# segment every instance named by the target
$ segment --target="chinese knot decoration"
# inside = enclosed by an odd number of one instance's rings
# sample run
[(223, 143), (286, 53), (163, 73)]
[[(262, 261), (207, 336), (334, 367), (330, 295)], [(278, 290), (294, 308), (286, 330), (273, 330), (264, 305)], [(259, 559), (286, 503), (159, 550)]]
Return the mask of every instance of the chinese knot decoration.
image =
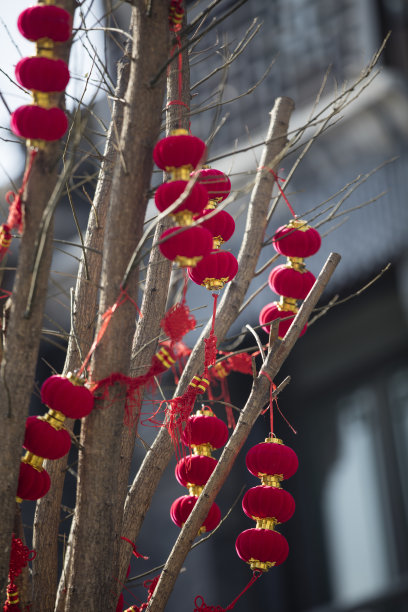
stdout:
[(295, 509), (295, 503), (292, 496), (281, 488), (281, 481), (290, 478), (298, 469), (298, 458), (292, 449), (284, 445), (280, 439), (271, 437), (250, 449), (246, 457), (246, 465), (251, 474), (260, 478), (262, 484), (248, 490), (243, 499), (242, 504), (243, 510), (246, 515), (256, 521), (256, 527), (246, 530), (239, 534), (236, 540), (236, 550), (239, 557), (250, 565), (251, 569), (258, 569), (264, 572), (269, 570), (271, 566), (279, 565), (285, 561), (288, 555), (289, 549), (287, 541), (280, 533), (275, 530), (275, 526), (288, 520), (292, 517)]
[(25, 436), (23, 446), (27, 451), (21, 460), (17, 492), (17, 501), (38, 499), (46, 495), (50, 487), (50, 478), (46, 470), (42, 467), (44, 459), (56, 460), (68, 454), (71, 444), (71, 437), (63, 425), (66, 418), (76, 419), (86, 417), (93, 409), (94, 399), (90, 390), (84, 386), (81, 380), (71, 375), (67, 377), (55, 375), (48, 378), (43, 384), (41, 390), (41, 400), (49, 409), (47, 413), (42, 416), (29, 416), (26, 421)]
[[(180, 484), (188, 488), (190, 494), (180, 497), (173, 502), (170, 512), (173, 522), (180, 527), (185, 523), (205, 485), (216, 466), (217, 460), (212, 457), (211, 451), (219, 448), (225, 444), (228, 438), (228, 429), (224, 422), (213, 414), (210, 408), (206, 407), (189, 417), (186, 427), (181, 434), (181, 439), (184, 444), (193, 450), (193, 454), (182, 458), (177, 464), (175, 471), (176, 478)], [(213, 529), (220, 523), (221, 513), (217, 504), (213, 503), (199, 531), (200, 534)]]
[[(305, 268), (304, 258), (312, 256), (319, 250), (321, 243), (321, 238), (318, 232), (304, 221), (295, 218), (286, 225), (278, 228), (273, 238), (273, 246), (278, 253), (287, 257), (287, 264), (274, 267), (269, 276), (269, 285), (271, 290), (281, 296), (279, 302), (272, 302), (265, 305), (260, 312), (259, 319), (263, 329), (269, 334), (270, 324), (275, 319), (280, 319), (278, 334), (279, 338), (283, 338), (290, 326), (298, 310), (297, 305), (297, 300), (304, 300), (315, 282), (315, 276)], [(300, 335), (305, 334), (306, 324)]]
[(26, 567), (29, 561), (32, 561), (35, 557), (37, 553), (33, 550), (29, 550), (27, 546), (25, 546), (20, 538), (16, 538), (13, 533), (8, 576), (9, 582), (7, 588), (7, 599), (3, 607), (3, 612), (20, 612), (18, 587), (15, 582), (16, 578), (20, 575), (24, 567)]
[(60, 7), (50, 4), (44, 4), (27, 8), (18, 17), (18, 28), (21, 34), (29, 40), (36, 42), (36, 56), (24, 58), (19, 61), (15, 69), (16, 79), (21, 86), (32, 91), (33, 103), (19, 107), (11, 115), (11, 129), (19, 137), (35, 141), (35, 145), (41, 147), (44, 141), (54, 141), (60, 139), (66, 131), (68, 126), (68, 120), (63, 110), (56, 106), (57, 101), (55, 95), (65, 90), (69, 80), (69, 72), (67, 64), (63, 60), (55, 58), (55, 49), (58, 44), (66, 41), (70, 38), (72, 31), (72, 18), (68, 11)]

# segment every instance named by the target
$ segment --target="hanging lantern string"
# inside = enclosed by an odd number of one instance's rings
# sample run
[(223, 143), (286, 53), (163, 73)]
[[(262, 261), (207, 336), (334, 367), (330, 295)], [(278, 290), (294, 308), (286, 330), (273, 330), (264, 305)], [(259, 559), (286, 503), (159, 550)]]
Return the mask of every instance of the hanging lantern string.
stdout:
[(277, 399), (274, 395), (275, 389), (276, 391), (276, 386), (272, 380), (268, 373), (261, 369), (261, 374), (266, 376), (270, 382), (270, 394), (269, 405), (266, 409), (261, 412), (262, 415), (266, 413), (269, 408), (270, 412), (270, 432), (272, 437), (274, 432), (273, 415), (273, 404), (274, 402), (279, 413), (295, 435), (297, 432), (285, 416), (281, 410), (278, 403)]
[(289, 209), (294, 218), (296, 218), (296, 215), (293, 208), (288, 199), (280, 184), (280, 182), (285, 182), (286, 179), (283, 178), (277, 175), (273, 169), (265, 166), (263, 166), (258, 168), (258, 170), (266, 170), (270, 173), (271, 173), (274, 178), (276, 184), (280, 193), (281, 197), (283, 198)]
[[(190, 113), (190, 107), (182, 101), (183, 77), (182, 71), (183, 67), (183, 61), (181, 49), (181, 38), (179, 33), (182, 26), (182, 21), (184, 14), (184, 10), (178, 0), (173, 0), (170, 7), (169, 22), (171, 32), (175, 33), (176, 42), (171, 51), (171, 56), (172, 58), (176, 49), (178, 53), (177, 65), (178, 79), (178, 99), (172, 100), (168, 102), (166, 109), (173, 105), (184, 106)], [(180, 107), (179, 118), (179, 128), (182, 128), (182, 110)], [(191, 135), (191, 124), (189, 121), (189, 130)]]
[(252, 585), (259, 579), (263, 572), (259, 570), (255, 570), (252, 577), (249, 582), (245, 587), (239, 594), (225, 609), (220, 606), (210, 606), (206, 605), (202, 596), (200, 595), (196, 596), (194, 603), (195, 607), (193, 612), (225, 612), (234, 608), (234, 607), (237, 602)]
[(204, 339), (205, 347), (204, 374), (203, 372), (203, 377), (208, 377), (208, 371), (209, 367), (215, 365), (216, 360), (217, 348), (217, 338), (214, 332), (216, 312), (217, 307), (218, 293), (212, 293), (213, 300), (214, 300), (213, 304), (212, 323), (210, 332), (209, 337)]
[(140, 316), (142, 316), (141, 312), (137, 304), (130, 296), (126, 290), (122, 288), (118, 297), (114, 304), (106, 310), (102, 317), (102, 324), (95, 339), (92, 344), (87, 355), (78, 372), (78, 376), (82, 375), (95, 350), (101, 341), (103, 336), (104, 335), (114, 313), (119, 307), (127, 301), (130, 301), (136, 308)]

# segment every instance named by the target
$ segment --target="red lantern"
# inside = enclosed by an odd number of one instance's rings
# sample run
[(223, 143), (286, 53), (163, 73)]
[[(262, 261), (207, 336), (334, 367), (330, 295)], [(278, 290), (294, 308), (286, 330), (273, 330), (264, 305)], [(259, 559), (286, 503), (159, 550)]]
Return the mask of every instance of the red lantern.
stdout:
[(250, 488), (245, 494), (242, 501), (242, 507), (245, 514), (252, 519), (257, 521), (257, 528), (273, 528), (276, 523), (282, 523), (287, 521), (293, 516), (295, 509), (295, 502), (291, 494), (281, 488), (274, 487), (263, 485)]
[(177, 262), (180, 267), (194, 266), (207, 255), (210, 253), (212, 246), (212, 237), (209, 231), (198, 226), (196, 227), (188, 228), (174, 236), (171, 235), (181, 228), (176, 227), (165, 230), (161, 235), (161, 240), (168, 236), (172, 236), (159, 245), (160, 250), (164, 257)]
[[(289, 328), (292, 323), (297, 311), (290, 309), (286, 306), (283, 308), (278, 302), (273, 302), (265, 305), (260, 312), (259, 319), (260, 324), (265, 332), (269, 334), (270, 330), (270, 323), (278, 318), (282, 319), (279, 325), (278, 335), (281, 340), (284, 337)], [(307, 324), (306, 324), (300, 334), (301, 337), (305, 332), (307, 328)]]
[(50, 141), (54, 141), (60, 139), (65, 133), (68, 127), (68, 121), (64, 112), (60, 108), (54, 107), (48, 109), (35, 105), (25, 105), (16, 109), (11, 116), (11, 130), (18, 136), (25, 139), (30, 139)]
[(224, 445), (228, 438), (228, 429), (225, 423), (213, 414), (211, 410), (206, 409), (202, 411), (197, 411), (196, 415), (188, 417), (188, 425), (181, 434), (181, 440), (187, 446), (191, 446), (195, 454), (210, 456), (211, 450), (217, 449)]
[(45, 57), (27, 57), (20, 60), (17, 64), (15, 70), (15, 75), (19, 84), (29, 90), (36, 90), (42, 92), (59, 92), (64, 91), (68, 83), (70, 76), (67, 64), (62, 59), (52, 59)]
[[(193, 214), (201, 212), (208, 203), (208, 199), (206, 191), (200, 184), (196, 183), (192, 186), (190, 193), (184, 200), (171, 214), (177, 221), (181, 225), (191, 224)], [(155, 203), (159, 211), (163, 212), (170, 206), (182, 195), (189, 181), (179, 180), (170, 181), (159, 186), (155, 193)]]
[(191, 493), (195, 495), (195, 491), (191, 491), (194, 487), (201, 487), (206, 484), (216, 466), (217, 462), (215, 458), (206, 456), (196, 455), (192, 455), (181, 459), (177, 464), (175, 470), (175, 477), (182, 486), (189, 487)]
[[(172, 132), (169, 136), (162, 139), (157, 143), (153, 151), (153, 157), (157, 166), (167, 172), (172, 172), (174, 181), (175, 179), (189, 180), (190, 172), (204, 159), (206, 151), (205, 143), (198, 137), (188, 134), (187, 130), (179, 129)], [(177, 172), (178, 167), (183, 170)]]
[(44, 458), (53, 460), (58, 459), (66, 455), (69, 451), (71, 444), (71, 439), (69, 433), (63, 428), (56, 429), (47, 421), (35, 416), (27, 417), (26, 424), (25, 437), (23, 446), (33, 454)]
[(235, 222), (232, 216), (224, 210), (220, 211), (215, 214), (211, 209), (208, 209), (193, 219), (198, 220), (205, 218), (211, 213), (214, 215), (210, 218), (203, 221), (200, 225), (210, 231), (213, 237), (213, 249), (219, 249), (220, 245), (229, 240), (235, 231)]
[(213, 251), (201, 260), (194, 269), (189, 268), (188, 272), (189, 276), (196, 284), (204, 286), (206, 289), (213, 290), (221, 289), (225, 284), (234, 278), (238, 270), (238, 262), (232, 253), (221, 251)]
[(247, 469), (254, 475), (260, 478), (263, 484), (280, 487), (280, 481), (290, 478), (298, 470), (298, 459), (296, 453), (289, 447), (285, 445), (277, 438), (267, 438), (265, 441), (254, 446), (249, 450), (246, 456), (246, 461)]
[(70, 13), (64, 9), (53, 5), (38, 5), (26, 9), (19, 14), (17, 26), (22, 35), (29, 40), (35, 41), (44, 38), (48, 38), (56, 42), (63, 42), (68, 40), (71, 34), (72, 26), (72, 19)]
[(59, 375), (55, 375), (48, 378), (43, 384), (41, 390), (41, 401), (53, 410), (57, 411), (69, 418), (75, 419), (85, 417), (92, 411), (94, 403), (94, 398), (89, 389), (83, 386), (79, 380), (74, 377), (69, 378)]
[(272, 269), (272, 270), (269, 276), (269, 285), (272, 291), (273, 291), (279, 295), (296, 299), (305, 299), (312, 287), (316, 279), (312, 273), (305, 269), (302, 271), (297, 270), (287, 265), (281, 265)]
[(236, 550), (239, 557), (250, 565), (251, 569), (259, 569), (266, 572), (270, 567), (279, 565), (285, 561), (288, 555), (289, 549), (286, 539), (278, 532), (266, 529), (259, 529), (255, 528), (246, 530), (239, 534), (236, 540)]
[(279, 227), (275, 233), (273, 239), (273, 245), (276, 251), (281, 254), (290, 257), (297, 257), (301, 258), (308, 257), (315, 254), (319, 249), (321, 245), (321, 238), (319, 233), (315, 229), (308, 226), (306, 222), (298, 219), (290, 221), (287, 225)]
[[(177, 498), (173, 503), (170, 510), (170, 515), (172, 520), (178, 527), (182, 527), (187, 520), (197, 501), (197, 496), (191, 495), (184, 495), (184, 496)], [(202, 533), (210, 531), (217, 527), (221, 519), (221, 513), (217, 504), (213, 503), (198, 533)]]
[(207, 189), (208, 197), (212, 204), (213, 209), (216, 205), (216, 204), (226, 199), (231, 191), (231, 183), (229, 177), (219, 170), (211, 168), (204, 168), (198, 171), (199, 176), (198, 181)]
[[(50, 478), (46, 470), (41, 467), (35, 468), (30, 463), (26, 463), (24, 458), (20, 464), (20, 469), (17, 492), (17, 499), (34, 500), (39, 499), (48, 493), (51, 483)], [(36, 458), (40, 459), (42, 464), (42, 458)], [(37, 462), (39, 465), (40, 461)]]

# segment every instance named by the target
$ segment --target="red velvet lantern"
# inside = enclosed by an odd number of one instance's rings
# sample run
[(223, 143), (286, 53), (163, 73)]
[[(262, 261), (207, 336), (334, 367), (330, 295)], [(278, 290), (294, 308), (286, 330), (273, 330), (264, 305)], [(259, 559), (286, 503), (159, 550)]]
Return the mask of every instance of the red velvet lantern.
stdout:
[(242, 501), (242, 507), (245, 514), (252, 519), (257, 521), (257, 528), (273, 528), (276, 523), (282, 523), (287, 521), (293, 516), (295, 509), (295, 502), (291, 494), (281, 488), (262, 485), (250, 488), (245, 494)]
[(69, 434), (63, 427), (58, 429), (54, 427), (47, 421), (35, 416), (27, 417), (26, 424), (25, 437), (23, 446), (33, 454), (44, 458), (53, 460), (58, 459), (66, 455), (69, 451), (71, 444), (71, 439)]
[[(179, 129), (172, 132), (169, 136), (162, 139), (157, 143), (153, 151), (153, 157), (157, 166), (167, 172), (172, 172), (172, 178), (175, 180), (180, 179), (185, 180), (189, 180), (190, 172), (204, 159), (206, 151), (205, 143), (198, 137), (188, 134), (187, 130)], [(178, 168), (182, 168), (181, 172), (177, 172)]]
[(48, 378), (43, 384), (41, 390), (41, 401), (53, 410), (57, 411), (69, 418), (75, 419), (85, 417), (92, 411), (94, 403), (94, 398), (90, 390), (82, 385), (79, 380), (74, 377), (69, 378), (59, 375), (55, 375)]
[(297, 270), (290, 266), (286, 265), (280, 265), (273, 268), (269, 276), (269, 285), (272, 291), (280, 295), (296, 299), (305, 299), (313, 285), (316, 279), (312, 273), (305, 269), (302, 271)]
[[(279, 325), (278, 336), (282, 339), (285, 335), (293, 321), (297, 311), (292, 310), (287, 307), (283, 309), (280, 304), (276, 302), (272, 302), (265, 305), (260, 312), (259, 319), (260, 324), (265, 332), (269, 334), (270, 330), (270, 323), (278, 318), (282, 319)], [(307, 328), (307, 324), (306, 324), (300, 334), (301, 337), (305, 332)]]
[[(213, 237), (213, 249), (219, 249), (220, 245), (229, 240), (235, 231), (235, 222), (232, 216), (224, 210), (218, 212), (209, 218), (203, 221), (200, 225), (209, 230)], [(213, 210), (208, 209), (193, 219), (198, 220), (207, 217)]]
[(52, 59), (45, 57), (25, 57), (18, 62), (15, 69), (15, 75), (18, 82), (21, 86), (31, 90), (36, 90), (42, 92), (59, 92), (64, 91), (68, 83), (70, 76), (67, 64), (62, 59)]
[(193, 455), (181, 459), (177, 464), (175, 470), (175, 474), (176, 478), (181, 485), (189, 488), (191, 494), (196, 494), (195, 488), (204, 486), (210, 477), (217, 464), (216, 458), (198, 455)]
[(281, 254), (290, 257), (304, 258), (315, 254), (319, 249), (321, 245), (321, 238), (319, 233), (315, 229), (308, 226), (306, 222), (298, 219), (290, 221), (287, 225), (279, 227), (275, 233), (273, 239), (273, 245), (276, 251)]
[[(187, 520), (197, 501), (197, 496), (191, 495), (184, 495), (184, 496), (177, 498), (173, 503), (170, 510), (170, 515), (172, 520), (178, 527), (182, 527)], [(213, 503), (198, 533), (202, 533), (210, 531), (217, 527), (221, 519), (221, 513), (217, 504)]]
[(212, 168), (203, 168), (198, 171), (199, 176), (198, 180), (206, 189), (208, 193), (208, 198), (212, 204), (212, 208), (214, 208), (216, 204), (226, 199), (231, 191), (231, 183), (229, 177), (219, 170)]
[(285, 445), (277, 438), (267, 438), (265, 441), (254, 446), (249, 450), (246, 456), (246, 461), (247, 469), (254, 475), (261, 479), (262, 484), (279, 487), (281, 481), (289, 478), (298, 470), (298, 459), (296, 453), (289, 447)]
[(56, 42), (63, 42), (68, 40), (71, 35), (72, 25), (72, 19), (70, 13), (64, 9), (53, 5), (38, 5), (26, 9), (19, 14), (17, 26), (22, 35), (29, 40), (35, 41), (44, 38), (48, 38)]
[(250, 565), (251, 569), (259, 569), (266, 572), (270, 567), (279, 565), (285, 561), (288, 555), (289, 547), (285, 538), (278, 532), (266, 529), (259, 529), (255, 528), (246, 530), (239, 534), (236, 540), (236, 550), (239, 557)]
[(60, 139), (65, 133), (68, 127), (68, 121), (64, 112), (60, 108), (54, 107), (48, 109), (35, 105), (25, 105), (16, 109), (11, 116), (11, 130), (18, 136), (25, 139), (30, 139), (50, 141), (54, 141)]
[[(206, 191), (200, 184), (196, 183), (192, 186), (190, 193), (184, 200), (171, 214), (177, 221), (181, 225), (191, 224), (193, 215), (202, 211), (208, 203), (208, 199)], [(163, 212), (177, 200), (185, 190), (188, 182), (183, 180), (176, 180), (165, 183), (158, 187), (155, 193), (155, 203), (159, 211)]]
[(215, 250), (201, 260), (194, 269), (189, 268), (188, 272), (189, 276), (196, 284), (204, 286), (206, 289), (213, 290), (221, 289), (225, 284), (234, 278), (238, 270), (238, 263), (235, 257), (229, 252), (219, 251)]
[(171, 235), (181, 228), (179, 227), (170, 228), (161, 233), (161, 240), (168, 236), (172, 236), (158, 246), (164, 257), (174, 261), (181, 267), (194, 266), (201, 260), (210, 253), (212, 246), (212, 237), (209, 231), (198, 226), (186, 229), (174, 236)]
[(51, 483), (50, 478), (46, 470), (42, 468), (36, 468), (32, 465), (22, 460), (20, 464), (20, 469), (17, 492), (17, 499), (34, 500), (39, 499), (48, 493)]
[(187, 446), (191, 446), (195, 454), (210, 456), (211, 450), (217, 449), (224, 445), (228, 438), (228, 429), (225, 423), (213, 414), (211, 410), (206, 409), (202, 411), (197, 411), (196, 415), (188, 417), (188, 425), (181, 434), (181, 440)]

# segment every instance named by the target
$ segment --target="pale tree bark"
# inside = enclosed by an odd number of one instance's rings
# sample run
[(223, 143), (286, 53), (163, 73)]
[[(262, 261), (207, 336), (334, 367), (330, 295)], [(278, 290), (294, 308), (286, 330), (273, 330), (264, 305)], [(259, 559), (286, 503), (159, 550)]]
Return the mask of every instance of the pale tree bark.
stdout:
[[(101, 283), (100, 313), (103, 313), (117, 302), (127, 265), (142, 234), (153, 162), (152, 152), (159, 133), (164, 92), (164, 78), (153, 87), (148, 84), (168, 58), (168, 2), (155, 2), (147, 12), (145, 3), (137, 2), (133, 9), (132, 50), (129, 83), (125, 98), (124, 120), (120, 141), (120, 159), (115, 168), (107, 220), (108, 227), (104, 244)], [(119, 490), (117, 475), (120, 461), (118, 449), (123, 423), (123, 389), (116, 385), (109, 388), (115, 393), (117, 401), (97, 400), (95, 408), (85, 420), (81, 433), (82, 450), (79, 455), (77, 497), (65, 610), (69, 612), (85, 609), (91, 611), (114, 610), (116, 605), (115, 584), (118, 575), (117, 560), (118, 541), (120, 536), (120, 501), (124, 496), (124, 491)], [(92, 379), (98, 380), (108, 377), (114, 372), (129, 373), (131, 349), (129, 339), (133, 337), (137, 312), (130, 300), (126, 300), (113, 315), (104, 335), (95, 351), (92, 366)], [(132, 270), (125, 290), (133, 300), (137, 301), (137, 270)]]
[[(118, 134), (120, 134), (123, 120), (123, 99), (128, 82), (130, 65), (128, 57), (123, 57), (118, 66), (118, 80), (110, 125), (100, 172), (89, 218), (87, 231), (84, 242), (86, 248), (80, 263), (73, 302), (73, 310), (71, 314), (73, 325), (68, 343), (67, 354), (63, 373), (73, 372), (80, 367), (82, 360), (88, 352), (93, 341), (98, 307), (98, 298), (102, 261), (102, 253), (107, 211), (111, 190), (113, 172), (118, 155)], [(60, 508), (68, 458), (67, 455), (58, 461), (46, 461), (44, 465), (51, 477), (52, 488), (48, 494), (37, 502), (34, 524), (33, 546), (38, 554), (33, 562), (33, 597), (32, 612), (53, 612), (55, 604), (58, 575), (58, 538), (60, 519)], [(67, 427), (73, 426), (73, 420), (67, 419)]]
[(209, 480), (203, 490), (192, 512), (184, 525), (174, 546), (167, 560), (158, 583), (147, 608), (148, 612), (162, 612), (173, 589), (181, 568), (197, 534), (199, 529), (216, 497), (226, 480), (238, 455), (263, 407), (267, 401), (271, 381), (275, 378), (298, 338), (313, 309), (317, 303), (340, 260), (340, 256), (333, 252), (326, 262), (313, 287), (298, 312), (282, 343), (277, 342), (274, 347), (270, 347), (267, 357), (258, 375), (254, 380), (250, 394), (236, 425)]
[[(24, 232), (20, 241), (19, 259), (14, 283), (5, 344), (1, 362), (0, 375), (0, 428), (2, 432), (2, 442), (0, 450), (0, 509), (2, 518), (0, 528), (0, 569), (1, 581), (0, 596), (3, 596), (8, 573), (9, 555), (15, 508), (15, 497), (20, 464), (21, 448), (24, 436), (25, 420), (32, 391), (38, 352), (52, 251), (52, 222), (45, 237), (43, 253), (37, 270), (33, 270), (33, 256), (35, 252), (44, 210), (56, 187), (58, 175), (58, 162), (61, 151), (60, 142), (47, 144), (37, 154), (24, 196)], [(68, 62), (70, 42), (58, 46), (55, 54)], [(75, 3), (71, 0), (64, 0), (59, 4), (73, 15)], [(35, 289), (31, 300), (30, 290), (35, 277)], [(58, 99), (63, 104), (63, 94)]]
[[(238, 258), (240, 267), (237, 276), (225, 289), (224, 296), (219, 306), (215, 322), (215, 333), (219, 341), (223, 340), (229, 328), (237, 316), (254, 273), (266, 227), (266, 218), (274, 182), (272, 174), (260, 169), (257, 175), (249, 206), (245, 234)], [(143, 520), (160, 479), (173, 453), (173, 445), (166, 429), (162, 428), (148, 451), (131, 487), (126, 500), (123, 523), (123, 535), (135, 542)], [(278, 98), (271, 113), (270, 125), (259, 168), (266, 167), (275, 168), (286, 151), (288, 124), (294, 105), (290, 98)], [(203, 364), (204, 344), (203, 340), (209, 333), (211, 322), (209, 322), (195, 346), (183, 373), (175, 395), (178, 395), (184, 391), (193, 375), (199, 372)], [(122, 559), (121, 576), (126, 569)]]
[[(131, 367), (131, 376), (137, 376), (142, 374), (141, 366), (150, 363), (152, 357), (157, 350), (158, 338), (162, 331), (160, 325), (166, 309), (172, 262), (162, 256), (159, 249), (155, 246), (150, 253), (141, 309), (142, 316), (138, 322), (133, 344)], [(179, 62), (177, 56), (169, 66), (167, 73), (166, 136), (173, 130), (180, 128), (188, 130), (190, 121), (189, 116), (190, 92), (190, 76), (188, 52), (186, 48), (181, 54), (181, 80), (179, 73)], [(136, 428), (131, 430), (124, 426), (122, 433), (121, 455), (122, 459), (118, 478), (123, 481), (123, 491), (128, 484), (130, 468), (134, 447)], [(122, 542), (120, 549), (120, 571), (118, 575), (118, 594), (120, 593), (132, 552), (128, 543)], [(153, 244), (157, 244), (163, 231), (171, 225), (171, 221), (166, 217), (157, 224), (153, 239)], [(171, 51), (173, 55), (177, 48), (173, 39)], [(180, 45), (185, 42), (184, 37), (180, 38)]]

